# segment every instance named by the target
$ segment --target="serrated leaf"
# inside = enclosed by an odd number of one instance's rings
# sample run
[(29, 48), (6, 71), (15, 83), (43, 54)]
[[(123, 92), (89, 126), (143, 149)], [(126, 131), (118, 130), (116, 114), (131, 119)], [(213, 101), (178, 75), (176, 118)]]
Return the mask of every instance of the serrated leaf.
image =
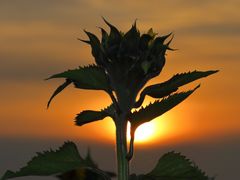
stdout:
[(87, 153), (85, 160), (87, 167), (85, 168), (79, 168), (69, 171), (68, 171), (56, 176), (58, 178), (61, 180), (86, 180), (90, 179), (99, 180), (108, 180), (112, 179), (109, 177), (114, 177), (117, 175), (113, 172), (99, 170), (97, 165), (93, 160), (90, 151), (89, 147)]
[(50, 98), (47, 104), (47, 109), (49, 107), (51, 102), (54, 97), (62, 91), (69, 85), (73, 82), (72, 81), (68, 79), (66, 79), (66, 81), (56, 89)]
[(48, 79), (59, 78), (65, 78), (71, 80), (77, 88), (86, 89), (102, 90), (109, 91), (110, 88), (109, 85), (107, 76), (103, 68), (99, 67), (95, 65), (89, 65), (91, 66), (81, 67), (77, 68), (79, 69), (69, 70), (62, 73), (56, 74), (48, 78), (47, 81)]
[(158, 100), (153, 103), (151, 103), (147, 106), (144, 109), (143, 107), (138, 111), (136, 111), (132, 113), (128, 116), (128, 120), (129, 120), (131, 124), (130, 133), (131, 138), (129, 147), (129, 151), (127, 155), (127, 159), (129, 160), (133, 157), (134, 147), (134, 135), (137, 128), (141, 125), (152, 120), (157, 117), (160, 116), (168, 111), (180, 103), (184, 100), (190, 95), (198, 88), (201, 86), (199, 84), (197, 87), (192, 90), (186, 92), (176, 93), (172, 95), (171, 95), (164, 99), (160, 101)]
[(159, 160), (157, 164), (153, 170), (149, 173), (144, 176), (150, 178), (148, 179), (159, 180), (209, 180), (210, 178), (203, 172), (192, 162), (184, 156), (183, 156), (179, 153), (174, 152), (171, 152), (164, 154)]
[(94, 168), (96, 167), (88, 166), (93, 164), (92, 162), (88, 162), (89, 158), (85, 160), (80, 155), (75, 144), (72, 142), (67, 142), (57, 150), (55, 151), (52, 150), (43, 152), (44, 153), (37, 153), (37, 156), (33, 157), (31, 161), (28, 162), (26, 166), (15, 172), (11, 171), (8, 170), (1, 179), (1, 180), (5, 180), (10, 178), (26, 176), (47, 176), (65, 172), (78, 168)]
[(157, 117), (165, 113), (180, 103), (184, 100), (196, 90), (196, 89), (200, 87), (200, 85), (197, 86), (197, 87), (192, 90), (186, 92), (176, 93), (172, 95), (171, 95), (164, 99), (160, 101), (158, 100), (151, 104), (150, 104), (144, 108), (143, 107), (138, 111), (133, 112), (129, 117), (129, 120), (131, 124), (131, 131), (135, 132), (136, 128), (140, 125), (144, 123), (148, 122)]
[(135, 107), (140, 107), (143, 102), (146, 95), (150, 96), (154, 98), (161, 98), (169, 95), (174, 92), (178, 90), (178, 88), (182, 86), (192, 82), (201, 78), (203, 78), (215, 73), (219, 71), (216, 70), (214, 70), (209, 71), (196, 71), (185, 73), (177, 74), (175, 75), (170, 79), (162, 83), (151, 85), (147, 87), (141, 92), (139, 100), (136, 102)]
[(108, 116), (113, 117), (114, 111), (113, 105), (111, 105), (106, 108), (100, 111), (96, 111), (90, 110), (83, 111), (76, 116), (75, 121), (76, 125), (81, 126), (88, 123), (104, 119), (105, 118)]

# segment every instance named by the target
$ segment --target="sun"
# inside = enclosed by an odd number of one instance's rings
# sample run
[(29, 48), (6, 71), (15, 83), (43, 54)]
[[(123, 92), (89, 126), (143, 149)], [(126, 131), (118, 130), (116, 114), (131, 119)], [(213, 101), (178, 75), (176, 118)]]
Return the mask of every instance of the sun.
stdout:
[[(135, 142), (138, 143), (143, 143), (147, 141), (149, 141), (153, 139), (155, 135), (155, 127), (156, 127), (154, 123), (155, 122), (148, 122), (146, 123), (145, 123), (138, 127), (135, 133)], [(127, 137), (129, 141), (130, 138), (130, 123), (128, 123), (127, 130)]]

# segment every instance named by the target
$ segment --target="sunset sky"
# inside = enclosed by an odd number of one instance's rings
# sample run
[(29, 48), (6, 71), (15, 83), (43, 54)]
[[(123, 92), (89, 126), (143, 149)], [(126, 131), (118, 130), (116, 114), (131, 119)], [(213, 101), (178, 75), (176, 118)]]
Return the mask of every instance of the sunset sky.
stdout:
[[(76, 39), (79, 38), (86, 39), (83, 29), (93, 32), (100, 35), (97, 25), (108, 29), (101, 18), (102, 16), (123, 31), (127, 31), (137, 18), (137, 25), (141, 32), (145, 32), (152, 27), (159, 35), (173, 32), (175, 36), (171, 46), (179, 51), (168, 52), (166, 64), (160, 76), (152, 80), (149, 84), (157, 83), (168, 79), (176, 73), (197, 70), (220, 70), (220, 72), (209, 77), (193, 83), (180, 90), (191, 89), (201, 82), (201, 87), (184, 102), (162, 116), (154, 120), (154, 136), (147, 141), (138, 144), (139, 148), (149, 147), (154, 149), (161, 145), (176, 145), (190, 143), (206, 143), (226, 141), (233, 139), (239, 139), (240, 135), (240, 52), (240, 0), (204, 0), (200, 1), (194, 0), (175, 0), (169, 1), (147, 0), (117, 1), (101, 0), (0, 0), (0, 7), (0, 135), (0, 139), (31, 139), (62, 140), (75, 139), (109, 145), (114, 145), (114, 129), (113, 122), (107, 118), (102, 121), (80, 127), (75, 126), (73, 121), (76, 114), (85, 109), (98, 110), (110, 104), (110, 99), (104, 92), (98, 91), (79, 90), (72, 87), (68, 88), (55, 99), (48, 111), (46, 107), (47, 101), (57, 86), (64, 81), (58, 80), (43, 81), (50, 75), (80, 66), (94, 63), (91, 53), (90, 47)], [(146, 98), (145, 105), (154, 99)]]

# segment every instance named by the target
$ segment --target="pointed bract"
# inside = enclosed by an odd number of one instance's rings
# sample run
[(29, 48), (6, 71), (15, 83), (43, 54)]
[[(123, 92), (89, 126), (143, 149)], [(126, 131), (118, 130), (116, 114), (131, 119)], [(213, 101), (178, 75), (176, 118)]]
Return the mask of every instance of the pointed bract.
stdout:
[(83, 31), (88, 35), (90, 42), (90, 43), (92, 50), (92, 54), (94, 57), (97, 64), (101, 66), (105, 64), (106, 63), (105, 60), (106, 62), (105, 58), (106, 59), (103, 51), (102, 46), (98, 38), (93, 34), (85, 30)]
[[(172, 35), (172, 32), (168, 34), (167, 35), (158, 37), (155, 39), (155, 43), (163, 44), (166, 39)], [(171, 41), (173, 38), (172, 36)]]
[(104, 21), (110, 28), (109, 41), (108, 39), (109, 46), (111, 46), (117, 43), (119, 43), (122, 37), (122, 36), (118, 29), (107, 21), (104, 17), (102, 17)]
[(107, 32), (102, 28), (100, 26), (102, 36), (101, 43), (105, 51), (107, 49), (108, 45), (107, 46), (109, 36)]
[(147, 50), (149, 46), (149, 42), (154, 38), (148, 34), (143, 34), (140, 39), (139, 45), (139, 49), (143, 51), (146, 51)]
[(66, 81), (56, 89), (50, 98), (47, 104), (47, 109), (49, 107), (51, 102), (56, 95), (57, 95), (62, 91), (68, 86), (72, 83), (72, 81), (68, 79), (66, 79)]
[(87, 44), (90, 44), (91, 45), (90, 41), (81, 39), (79, 38), (76, 39), (80, 41), (81, 41)]

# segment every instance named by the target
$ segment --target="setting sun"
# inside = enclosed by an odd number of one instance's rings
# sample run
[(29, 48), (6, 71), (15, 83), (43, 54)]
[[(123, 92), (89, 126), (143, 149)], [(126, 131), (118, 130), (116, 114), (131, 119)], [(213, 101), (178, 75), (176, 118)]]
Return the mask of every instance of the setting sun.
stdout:
[[(156, 134), (155, 130), (155, 126), (154, 122), (148, 122), (146, 123), (145, 123), (138, 127), (135, 133), (135, 142), (140, 143), (148, 141), (152, 139), (153, 139)], [(128, 123), (128, 125), (127, 138), (130, 139), (130, 123)]]

